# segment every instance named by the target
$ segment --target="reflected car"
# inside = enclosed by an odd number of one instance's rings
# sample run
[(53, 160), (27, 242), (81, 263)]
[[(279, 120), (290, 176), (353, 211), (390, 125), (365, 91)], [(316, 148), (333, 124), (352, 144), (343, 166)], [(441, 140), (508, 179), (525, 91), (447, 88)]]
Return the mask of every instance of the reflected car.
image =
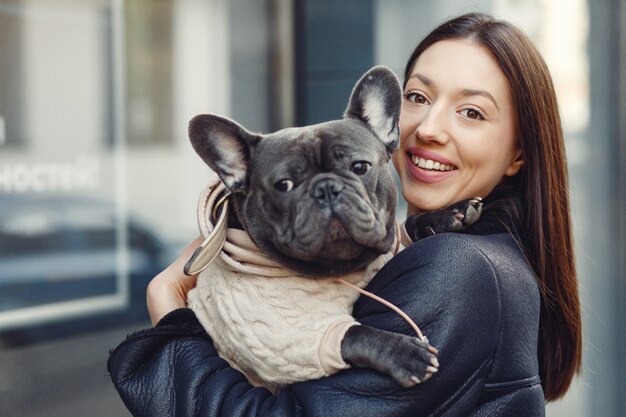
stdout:
[[(80, 197), (24, 195), (0, 196), (0, 340), (6, 345), (16, 345), (134, 321), (148, 320), (145, 299), (145, 290), (148, 283), (165, 265), (164, 261), (171, 251), (156, 234), (135, 219), (120, 220), (116, 206), (112, 202)], [(103, 300), (119, 298), (119, 294), (128, 294), (119, 305), (107, 307)]]

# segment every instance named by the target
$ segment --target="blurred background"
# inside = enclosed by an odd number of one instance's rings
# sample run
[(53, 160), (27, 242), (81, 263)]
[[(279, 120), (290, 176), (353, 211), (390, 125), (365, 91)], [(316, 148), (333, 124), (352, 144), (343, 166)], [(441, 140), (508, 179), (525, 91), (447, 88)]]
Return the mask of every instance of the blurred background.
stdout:
[(105, 367), (109, 350), (135, 330), (150, 326), (145, 309), (145, 286), (196, 234), (195, 202), (210, 173), (189, 146), (185, 126), (195, 114), (211, 112), (230, 116), (251, 130), (263, 132), (340, 117), (356, 79), (375, 64), (387, 64), (401, 76), (407, 57), (421, 38), (444, 19), (469, 11), (483, 11), (514, 22), (530, 35), (543, 54), (554, 77), (566, 132), (578, 266), (584, 319), (584, 370), (564, 399), (548, 406), (549, 417), (626, 417), (626, 243), (626, 0), (440, 0), (0, 0), (0, 416), (128, 416), (111, 383)]

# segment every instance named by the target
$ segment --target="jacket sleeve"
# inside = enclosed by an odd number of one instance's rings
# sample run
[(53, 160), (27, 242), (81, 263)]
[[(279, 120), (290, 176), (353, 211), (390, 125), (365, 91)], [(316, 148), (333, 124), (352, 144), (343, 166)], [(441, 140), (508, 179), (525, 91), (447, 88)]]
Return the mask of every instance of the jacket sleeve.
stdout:
[[(461, 235), (449, 234), (430, 237), (407, 248), (390, 261), (370, 283), (369, 289), (400, 307), (416, 321), (433, 346), (438, 347), (439, 371), (429, 380), (410, 389), (402, 388), (389, 377), (368, 369), (349, 369), (325, 378), (294, 384), (275, 396), (265, 389), (251, 386), (242, 374), (231, 367), (217, 355), (210, 340), (191, 311), (183, 309), (172, 312), (155, 327), (130, 336), (111, 353), (108, 365), (113, 381), (124, 403), (135, 416), (361, 416), (425, 416), (430, 415), (467, 416), (477, 404), (499, 340), (500, 309), (497, 280), (490, 262), (479, 249), (466, 242)], [(390, 331), (412, 334), (411, 328), (396, 314), (377, 302), (363, 297), (356, 303), (353, 314), (361, 323)]]

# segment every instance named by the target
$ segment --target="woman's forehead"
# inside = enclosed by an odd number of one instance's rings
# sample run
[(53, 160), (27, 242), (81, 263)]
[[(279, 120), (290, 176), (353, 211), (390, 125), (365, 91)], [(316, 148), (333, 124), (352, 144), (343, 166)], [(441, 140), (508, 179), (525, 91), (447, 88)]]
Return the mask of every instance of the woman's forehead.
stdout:
[(421, 83), (428, 84), (434, 88), (444, 88), (459, 91), (471, 90), (488, 92), (498, 100), (506, 100), (509, 95), (510, 86), (507, 78), (500, 68), (493, 54), (485, 47), (468, 39), (438, 41), (427, 48), (418, 58), (407, 81), (407, 87), (413, 80), (417, 80)]

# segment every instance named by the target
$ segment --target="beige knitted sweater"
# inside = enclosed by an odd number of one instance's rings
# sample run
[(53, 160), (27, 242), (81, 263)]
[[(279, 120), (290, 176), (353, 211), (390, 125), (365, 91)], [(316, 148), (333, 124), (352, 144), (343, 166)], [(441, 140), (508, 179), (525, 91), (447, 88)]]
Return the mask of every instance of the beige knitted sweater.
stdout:
[[(346, 330), (357, 323), (351, 315), (353, 305), (360, 293), (330, 279), (306, 277), (287, 269), (263, 254), (242, 230), (228, 229), (225, 243), (221, 252), (209, 266), (199, 275), (196, 288), (188, 293), (188, 304), (213, 340), (218, 353), (234, 367), (242, 371), (251, 383), (267, 387), (275, 392), (285, 385), (304, 380), (320, 378), (348, 367), (341, 357), (340, 346)], [(200, 228), (205, 238), (212, 230), (213, 225), (207, 220), (206, 211), (212, 207), (215, 197), (224, 186), (217, 181), (213, 181), (201, 196), (199, 207)], [(379, 257), (364, 271), (341, 277), (345, 280), (360, 287), (364, 287), (393, 254), (389, 253)]]

